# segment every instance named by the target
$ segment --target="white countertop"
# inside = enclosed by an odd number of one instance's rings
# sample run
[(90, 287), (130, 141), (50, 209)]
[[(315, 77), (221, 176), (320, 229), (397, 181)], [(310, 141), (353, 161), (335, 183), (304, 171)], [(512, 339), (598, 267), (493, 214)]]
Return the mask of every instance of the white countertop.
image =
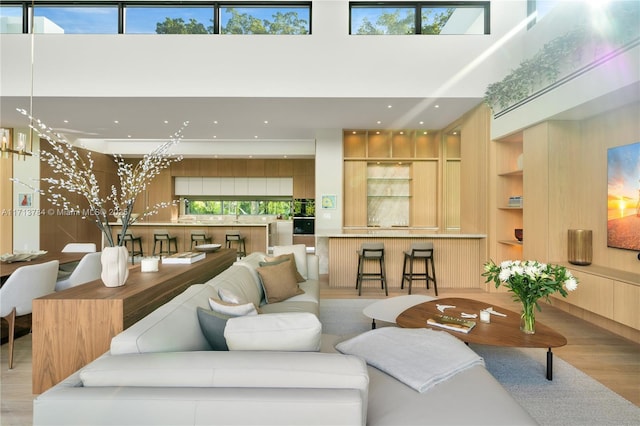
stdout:
[(418, 237), (422, 238), (447, 239), (482, 239), (488, 236), (485, 234), (454, 233), (440, 232), (428, 229), (412, 228), (370, 228), (368, 229), (356, 229), (320, 230), (316, 229), (316, 237), (341, 238), (414, 238)]
[[(137, 222), (129, 226), (144, 226), (167, 227), (174, 227), (178, 226), (185, 227), (234, 227), (266, 227), (270, 224), (276, 221), (269, 221), (252, 223), (238, 222), (210, 221), (205, 221), (201, 222)], [(123, 224), (114, 222), (109, 224), (112, 226), (120, 226)]]

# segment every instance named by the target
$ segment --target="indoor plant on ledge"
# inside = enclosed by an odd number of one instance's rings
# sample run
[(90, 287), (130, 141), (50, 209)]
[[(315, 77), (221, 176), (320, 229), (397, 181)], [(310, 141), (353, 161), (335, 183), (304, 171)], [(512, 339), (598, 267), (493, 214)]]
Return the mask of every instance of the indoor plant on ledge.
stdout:
[(483, 276), (487, 277), (486, 282), (493, 281), (497, 289), (503, 283), (513, 294), (513, 299), (522, 304), (521, 328), (524, 333), (535, 334), (535, 309), (541, 310), (537, 300), (543, 297), (549, 302), (549, 295), (558, 292), (565, 298), (568, 292), (577, 289), (578, 282), (564, 266), (546, 264), (530, 260), (503, 261), (499, 266), (492, 261), (485, 263)]
[[(113, 287), (124, 285), (128, 275), (127, 259), (128, 253), (124, 243), (128, 227), (138, 219), (158, 213), (159, 209), (174, 205), (176, 201), (163, 202), (150, 206), (145, 206), (141, 215), (132, 215), (133, 207), (136, 199), (153, 179), (164, 169), (173, 163), (181, 160), (182, 156), (173, 157), (167, 152), (182, 139), (182, 132), (188, 122), (165, 142), (134, 164), (127, 162), (119, 155), (114, 155), (120, 187), (112, 185), (109, 194), (105, 197), (100, 194), (100, 188), (93, 170), (94, 163), (89, 150), (83, 157), (68, 140), (22, 109), (17, 110), (30, 118), (30, 127), (42, 138), (47, 140), (51, 147), (51, 151), (41, 150), (36, 155), (53, 169), (54, 177), (46, 177), (39, 179), (50, 184), (46, 191), (20, 182), (42, 195), (48, 195), (48, 199), (52, 204), (65, 210), (65, 214), (75, 214), (83, 218), (93, 220), (104, 236), (105, 246), (102, 250), (102, 271), (101, 278), (106, 286)], [(89, 208), (82, 209), (79, 205), (70, 203), (64, 192), (78, 194), (86, 199)], [(117, 240), (114, 240), (109, 220), (111, 216), (119, 218), (122, 224)]]

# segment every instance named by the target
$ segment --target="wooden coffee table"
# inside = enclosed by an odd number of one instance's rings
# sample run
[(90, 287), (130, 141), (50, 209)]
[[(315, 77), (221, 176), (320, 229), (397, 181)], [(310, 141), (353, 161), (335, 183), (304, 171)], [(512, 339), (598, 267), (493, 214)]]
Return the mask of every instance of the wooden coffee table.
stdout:
[[(457, 337), (464, 342), (506, 347), (543, 348), (548, 348), (547, 357), (546, 379), (552, 380), (553, 359), (552, 348), (566, 345), (567, 341), (565, 337), (536, 320), (535, 334), (525, 334), (520, 329), (520, 314), (498, 306), (493, 305), (495, 311), (506, 314), (506, 317), (491, 315), (491, 323), (484, 323), (479, 321), (479, 312), (491, 306), (491, 304), (470, 299), (458, 298), (442, 298), (416, 305), (407, 309), (395, 319), (398, 326), (408, 328), (420, 328), (427, 327), (447, 332)], [(436, 315), (445, 315), (460, 318), (462, 312), (470, 314), (478, 314), (478, 318), (471, 320), (476, 321), (476, 326), (468, 333), (454, 331), (434, 326), (427, 325), (427, 319)], [(441, 312), (437, 309), (437, 304), (456, 306)]]

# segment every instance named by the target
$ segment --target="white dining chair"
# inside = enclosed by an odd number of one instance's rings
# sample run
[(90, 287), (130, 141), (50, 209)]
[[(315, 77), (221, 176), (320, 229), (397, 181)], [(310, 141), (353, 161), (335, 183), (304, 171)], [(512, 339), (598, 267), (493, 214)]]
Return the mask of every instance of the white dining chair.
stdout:
[[(96, 243), (69, 243), (60, 251), (63, 253), (92, 253), (97, 251)], [(58, 281), (69, 277), (70, 275), (75, 269), (78, 265), (80, 263), (76, 261), (63, 264), (59, 266)]]
[(65, 278), (56, 280), (55, 291), (59, 291), (89, 282), (100, 278), (101, 272), (101, 252), (94, 253), (87, 253), (79, 262), (77, 266), (69, 276)]
[(55, 292), (56, 279), (59, 263), (57, 259), (52, 261), (40, 264), (23, 266), (18, 268), (12, 273), (4, 284), (0, 288), (0, 317), (8, 321), (9, 341), (9, 369), (13, 368), (13, 354), (16, 317), (32, 313), (32, 300)]
[(62, 250), (63, 253), (88, 253), (97, 251), (96, 244), (94, 243), (67, 243)]

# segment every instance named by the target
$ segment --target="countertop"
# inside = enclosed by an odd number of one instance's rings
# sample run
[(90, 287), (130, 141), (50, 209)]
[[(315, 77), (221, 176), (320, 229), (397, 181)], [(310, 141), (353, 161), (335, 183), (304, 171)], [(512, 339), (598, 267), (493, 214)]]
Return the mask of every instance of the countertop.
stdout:
[[(272, 223), (276, 223), (276, 221), (264, 221), (252, 223), (238, 222), (230, 221), (232, 222), (220, 221), (205, 221), (201, 222), (137, 222), (129, 226), (143, 226), (166, 227), (243, 227), (266, 227)], [(123, 223), (112, 222), (114, 223), (110, 223), (111, 226), (121, 226)]]
[(429, 229), (412, 228), (405, 227), (401, 228), (372, 228), (325, 230), (320, 230), (316, 229), (316, 237), (341, 238), (416, 238), (414, 237), (441, 239), (482, 239), (488, 236), (485, 234), (477, 234), (446, 232), (440, 232)]

